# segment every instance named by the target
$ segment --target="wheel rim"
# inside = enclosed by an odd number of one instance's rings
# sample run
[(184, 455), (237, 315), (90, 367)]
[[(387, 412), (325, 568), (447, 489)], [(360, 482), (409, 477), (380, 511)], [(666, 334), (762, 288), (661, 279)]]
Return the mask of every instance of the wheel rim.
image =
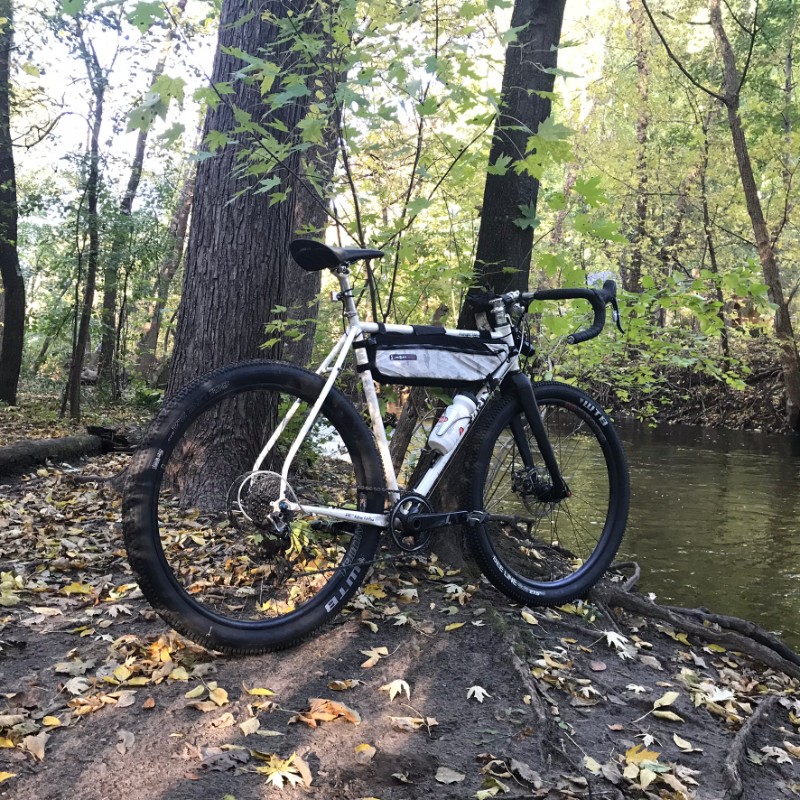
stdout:
[[(159, 469), (159, 485), (153, 510), (160, 555), (177, 590), (203, 617), (245, 628), (270, 626), (302, 614), (331, 596), (355, 558), (364, 532), (361, 526), (299, 512), (292, 518), (280, 517), (287, 529), (280, 531), (268, 514), (278, 496), (284, 458), (310, 408), (309, 398), (269, 387), (227, 390), (204, 404), (171, 440)], [(358, 455), (350, 434), (331, 422), (324, 407), (289, 470), (287, 497), (295, 496), (299, 505), (331, 505), (357, 509), (361, 498), (357, 490)], [(292, 420), (255, 476), (250, 474), (259, 451), (270, 438), (277, 420), (298, 398), (301, 402)]]
[(617, 497), (612, 477), (614, 468), (609, 445), (598, 423), (583, 410), (569, 402), (547, 398), (539, 401), (541, 415), (563, 477), (571, 493), (569, 497), (555, 503), (539, 501), (550, 483), (528, 424), (524, 423), (524, 431), (534, 457), (536, 468), (532, 470), (526, 467), (514, 440), (508, 419), (494, 443), (483, 484), (483, 508), (491, 515), (484, 527), (496, 557), (513, 578), (531, 587), (551, 588), (574, 581), (577, 576), (589, 573), (602, 556), (603, 545), (613, 531)]

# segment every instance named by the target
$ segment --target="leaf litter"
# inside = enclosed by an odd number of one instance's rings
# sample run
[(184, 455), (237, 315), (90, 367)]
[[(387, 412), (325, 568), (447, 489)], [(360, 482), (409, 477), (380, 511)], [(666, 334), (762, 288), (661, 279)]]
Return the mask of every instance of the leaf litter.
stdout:
[[(598, 610), (583, 602), (535, 612), (517, 607), (493, 591), (422, 555), (404, 566), (376, 567), (351, 610), (318, 637), (286, 653), (243, 659), (222, 659), (168, 631), (145, 604), (125, 561), (118, 530), (119, 497), (99, 483), (75, 483), (71, 469), (48, 466), (0, 490), (4, 558), (0, 579), (0, 668), (3, 678), (0, 712), (0, 783), (18, 796), (45, 797), (55, 774), (69, 786), (81, 783), (83, 800), (133, 791), (145, 800), (163, 796), (163, 780), (200, 780), (207, 795), (258, 797), (264, 784), (287, 794), (313, 785), (319, 797), (374, 796), (389, 800), (394, 787), (413, 784), (416, 793), (435, 793), (453, 779), (460, 797), (493, 797), (524, 788), (533, 798), (590, 797), (614, 788), (636, 796), (684, 799), (722, 794), (722, 767), (732, 740), (766, 695), (781, 696), (780, 711), (750, 739), (745, 768), (752, 796), (796, 796), (800, 791), (800, 704), (796, 682), (726, 650), (651, 621), (615, 618), (613, 628)], [(93, 761), (77, 764), (68, 757), (73, 739), (92, 753), (92, 742), (108, 742), (102, 775)], [(109, 456), (91, 463), (90, 472), (111, 475), (124, 465), (124, 457)], [(157, 754), (132, 778), (126, 759), (143, 752)], [(326, 690), (347, 693), (347, 705), (324, 697)], [(387, 696), (400, 713), (386, 715)], [(264, 750), (253, 742), (285, 742)], [(233, 775), (235, 791), (218, 782)], [(491, 696), (481, 685), (491, 677)]]

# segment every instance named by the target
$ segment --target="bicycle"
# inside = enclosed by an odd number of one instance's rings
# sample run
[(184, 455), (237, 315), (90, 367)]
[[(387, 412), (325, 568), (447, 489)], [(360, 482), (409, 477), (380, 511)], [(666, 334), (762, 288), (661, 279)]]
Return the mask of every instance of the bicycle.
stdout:
[[(294, 645), (343, 608), (376, 562), (381, 533), (387, 529), (402, 553), (424, 549), (434, 530), (463, 525), (471, 552), (488, 580), (513, 600), (530, 605), (558, 605), (581, 597), (601, 578), (617, 552), (627, 520), (629, 497), (628, 467), (618, 435), (602, 407), (578, 388), (554, 382), (532, 382), (520, 369), (520, 355), (531, 354), (526, 311), (533, 300), (588, 300), (594, 312), (593, 325), (566, 338), (576, 344), (602, 332), (608, 303), (621, 330), (614, 282), (608, 280), (602, 289), (562, 289), (475, 295), (469, 299), (487, 331), (361, 322), (349, 278), (352, 263), (380, 257), (382, 251), (334, 247), (308, 240), (295, 240), (289, 250), (306, 271), (331, 270), (338, 278), (346, 330), (315, 372), (277, 361), (249, 361), (225, 366), (194, 380), (164, 405), (133, 458), (123, 503), (124, 535), (129, 558), (145, 597), (169, 625), (199, 644), (227, 653), (258, 653)], [(394, 472), (374, 381), (452, 388), (456, 396), (430, 434), (431, 465), (410, 489), (401, 489)], [(471, 473), (458, 510), (434, 510), (430, 498), (442, 474), (458, 451)], [(371, 426), (334, 384), (353, 348)]]

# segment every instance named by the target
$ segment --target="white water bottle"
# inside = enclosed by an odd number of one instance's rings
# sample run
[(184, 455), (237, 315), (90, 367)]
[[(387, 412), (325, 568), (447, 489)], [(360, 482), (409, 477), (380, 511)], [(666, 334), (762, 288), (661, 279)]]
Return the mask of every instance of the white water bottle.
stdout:
[(477, 410), (476, 400), (474, 396), (468, 393), (459, 393), (454, 397), (452, 402), (443, 413), (430, 435), (428, 441), (429, 446), (435, 451), (441, 454), (446, 454), (456, 446), (463, 436)]

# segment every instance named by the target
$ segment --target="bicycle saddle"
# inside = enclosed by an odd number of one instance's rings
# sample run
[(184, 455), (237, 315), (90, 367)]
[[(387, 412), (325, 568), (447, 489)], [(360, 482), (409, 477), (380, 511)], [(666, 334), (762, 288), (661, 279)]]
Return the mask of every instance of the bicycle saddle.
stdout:
[(292, 257), (301, 268), (310, 272), (331, 269), (353, 261), (360, 260), (378, 258), (384, 255), (383, 251), (367, 249), (333, 247), (314, 240), (299, 239), (291, 242), (289, 247)]

